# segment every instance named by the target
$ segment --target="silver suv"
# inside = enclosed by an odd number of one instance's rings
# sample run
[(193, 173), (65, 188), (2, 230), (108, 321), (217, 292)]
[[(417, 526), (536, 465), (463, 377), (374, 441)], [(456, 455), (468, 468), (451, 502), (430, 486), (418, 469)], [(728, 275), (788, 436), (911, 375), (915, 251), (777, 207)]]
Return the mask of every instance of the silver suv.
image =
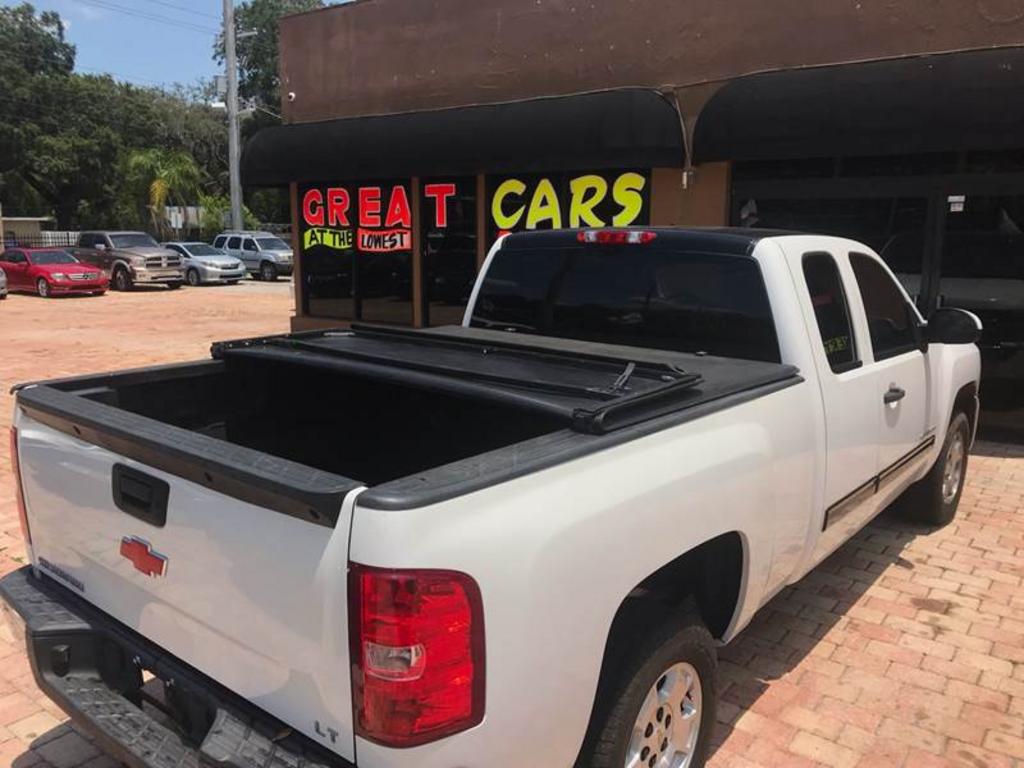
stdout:
[(291, 276), (293, 269), (293, 254), (291, 246), (273, 233), (257, 231), (229, 231), (217, 235), (213, 242), (214, 246), (222, 249), (229, 255), (242, 261), (247, 271), (254, 276), (264, 280), (273, 281), (280, 275)]

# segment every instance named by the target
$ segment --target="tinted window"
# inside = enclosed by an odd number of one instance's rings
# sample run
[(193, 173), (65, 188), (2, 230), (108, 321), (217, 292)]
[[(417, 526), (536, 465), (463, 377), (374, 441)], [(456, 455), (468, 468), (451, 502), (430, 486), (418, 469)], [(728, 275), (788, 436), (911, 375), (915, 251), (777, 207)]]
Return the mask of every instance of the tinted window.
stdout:
[(228, 241), (228, 248), (233, 249), (239, 249), (240, 245), (241, 238), (237, 237), (231, 237)]
[(757, 360), (778, 361), (780, 357), (772, 315), (758, 265), (750, 258), (684, 251), (648, 245), (614, 246), (583, 245), (560, 248), (499, 250), (488, 269), (471, 322), (473, 326), (529, 332), (544, 335)]
[(831, 369), (835, 372), (850, 370), (857, 362), (853, 333), (844, 288), (834, 259), (828, 253), (811, 253), (803, 257), (803, 271), (811, 299), (822, 343)]
[(219, 248), (223, 247), (224, 242), (227, 238), (223, 236), (219, 236), (215, 238), (213, 245)]
[(95, 236), (89, 233), (85, 233), (80, 236), (79, 242), (79, 246), (85, 248), (93, 248), (96, 240)]
[[(221, 249), (204, 243), (190, 243), (188, 246), (188, 251), (194, 256), (220, 256), (225, 255)], [(180, 249), (184, 252), (184, 248)]]
[(884, 359), (915, 348), (917, 344), (915, 326), (909, 306), (897, 285), (881, 265), (867, 255), (852, 253), (849, 258), (855, 274), (867, 317), (875, 359)]
[(0, 258), (8, 263), (17, 264), (25, 263), (25, 257), (21, 251), (5, 250)]
[(252, 239), (248, 238), (243, 241), (243, 249), (247, 251), (256, 251), (257, 249), (255, 242)]
[(159, 246), (153, 237), (145, 233), (128, 233), (124, 234), (111, 235), (110, 240), (115, 248), (157, 247)]

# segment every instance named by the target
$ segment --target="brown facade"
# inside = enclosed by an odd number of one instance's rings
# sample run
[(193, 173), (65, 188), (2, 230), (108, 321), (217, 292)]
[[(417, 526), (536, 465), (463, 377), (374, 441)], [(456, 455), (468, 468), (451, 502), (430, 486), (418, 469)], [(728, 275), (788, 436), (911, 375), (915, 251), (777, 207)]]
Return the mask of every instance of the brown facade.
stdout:
[(695, 0), (686, 3), (663, 0), (613, 0), (605, 3), (568, 0), (363, 0), (287, 18), (281, 24), (282, 92), (295, 94), (281, 105), (287, 123), (429, 110), (627, 87), (674, 89), (710, 82), (722, 82), (753, 73), (1022, 44), (1024, 40), (1024, 11), (1017, 0), (901, 0), (885, 3), (790, 0)]

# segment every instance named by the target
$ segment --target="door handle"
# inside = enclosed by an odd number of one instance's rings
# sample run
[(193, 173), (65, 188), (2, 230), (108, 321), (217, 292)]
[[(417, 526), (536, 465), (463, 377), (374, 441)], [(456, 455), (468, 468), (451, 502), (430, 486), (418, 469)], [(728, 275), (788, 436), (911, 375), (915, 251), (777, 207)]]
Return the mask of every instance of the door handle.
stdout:
[(134, 517), (157, 527), (163, 527), (166, 521), (169, 486), (165, 481), (121, 464), (115, 464), (112, 471), (112, 489), (115, 505), (124, 512)]
[(895, 403), (903, 399), (906, 394), (905, 390), (895, 385), (891, 385), (883, 397), (883, 402), (887, 405)]

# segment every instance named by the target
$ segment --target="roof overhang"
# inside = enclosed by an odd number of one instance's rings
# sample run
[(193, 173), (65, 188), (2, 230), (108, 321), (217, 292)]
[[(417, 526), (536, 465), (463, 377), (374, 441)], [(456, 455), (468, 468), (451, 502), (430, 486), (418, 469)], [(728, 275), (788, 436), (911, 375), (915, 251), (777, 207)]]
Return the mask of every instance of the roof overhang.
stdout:
[(294, 181), (360, 180), (510, 172), (518, 173), (682, 166), (685, 158), (680, 117), (673, 100), (652, 89), (618, 89), (600, 92), (489, 105), (278, 126), (260, 131), (246, 144), (242, 159), (243, 181), (250, 186), (279, 186)]

